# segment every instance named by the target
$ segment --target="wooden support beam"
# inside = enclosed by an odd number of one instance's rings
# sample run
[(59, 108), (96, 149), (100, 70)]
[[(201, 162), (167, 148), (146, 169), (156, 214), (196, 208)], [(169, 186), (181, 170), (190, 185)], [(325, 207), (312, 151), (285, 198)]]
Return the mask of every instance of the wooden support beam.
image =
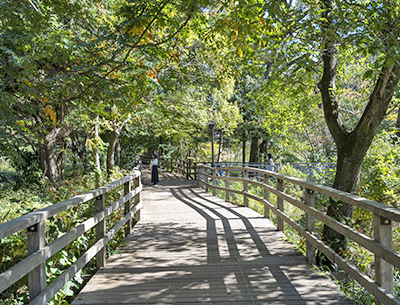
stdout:
[[(270, 200), (269, 192), (267, 187), (263, 187), (263, 198), (267, 201), (269, 202)], [(264, 204), (264, 217), (269, 219), (270, 217), (270, 210), (266, 204)], [(269, 185), (269, 175), (265, 173), (263, 175), (263, 182), (265, 185)]]
[[(375, 252), (375, 275), (376, 283), (384, 288), (388, 292), (393, 295), (394, 289), (394, 269), (392, 265), (384, 260), (384, 257), (379, 256)], [(391, 220), (374, 214), (374, 239), (382, 245), (390, 249), (393, 247), (392, 240), (392, 224)], [(376, 305), (383, 305), (384, 303), (376, 299)]]
[[(244, 169), (243, 172), (243, 179), (244, 177), (243, 184), (243, 190), (246, 194), (248, 191), (248, 182), (246, 181), (248, 178), (248, 170)], [(248, 198), (244, 193), (243, 198), (243, 202), (245, 207), (248, 207)]]
[[(28, 275), (29, 296), (31, 302), (46, 288), (46, 263), (44, 262), (31, 271)], [(30, 255), (41, 249), (45, 246), (45, 221), (42, 221), (32, 226), (28, 227), (27, 232), (27, 241), (28, 255)]]
[[(125, 229), (125, 237), (129, 235), (131, 233), (132, 225), (132, 219), (129, 219), (126, 224)], [(124, 184), (124, 196), (130, 193), (131, 191), (131, 181), (132, 180), (128, 181)], [(131, 200), (127, 200), (124, 205), (124, 215), (126, 215), (130, 212), (131, 208)]]
[(216, 170), (216, 168), (213, 168), (212, 171), (212, 184), (213, 186), (212, 191), (212, 195), (215, 196), (217, 195), (216, 188), (215, 188), (217, 185)]
[[(105, 266), (106, 264), (106, 247), (104, 246), (96, 255), (96, 265), (97, 269), (98, 269)], [(96, 242), (104, 237), (106, 232), (106, 220), (104, 219), (97, 224), (95, 228), (96, 232)], [(95, 206), (96, 214), (104, 210), (105, 208), (105, 194), (101, 194), (103, 195), (98, 196), (95, 201)]]
[[(133, 201), (133, 207), (136, 207), (141, 201), (141, 192), (138, 192), (134, 198)], [(139, 188), (141, 188), (141, 181), (140, 177), (137, 178), (133, 180), (133, 185), (134, 189)], [(141, 217), (141, 210), (139, 210), (135, 213), (134, 218), (135, 224), (140, 221)]]
[[(283, 214), (284, 212), (284, 202), (282, 198), (278, 196), (277, 199), (277, 207)], [(278, 217), (277, 224), (277, 230), (280, 231), (284, 231), (284, 223), (283, 219)], [(284, 184), (282, 179), (277, 179), (277, 190), (281, 192), (283, 192), (284, 188)]]
[[(311, 242), (307, 240), (306, 243), (306, 260), (314, 264), (316, 263), (315, 250), (315, 248)], [(314, 208), (315, 206), (315, 196), (314, 191), (309, 189), (305, 188), (305, 202), (307, 206)], [(306, 212), (305, 217), (306, 226), (305, 230), (311, 233), (314, 231), (315, 227), (315, 222), (314, 217), (307, 213)]]
[[(230, 193), (227, 189), (225, 195), (225, 201), (229, 202), (230, 200)], [(230, 182), (229, 180), (225, 180), (225, 186), (228, 190), (230, 186)], [(229, 177), (230, 176), (230, 172), (228, 168), (226, 171), (225, 169), (225, 177)]]

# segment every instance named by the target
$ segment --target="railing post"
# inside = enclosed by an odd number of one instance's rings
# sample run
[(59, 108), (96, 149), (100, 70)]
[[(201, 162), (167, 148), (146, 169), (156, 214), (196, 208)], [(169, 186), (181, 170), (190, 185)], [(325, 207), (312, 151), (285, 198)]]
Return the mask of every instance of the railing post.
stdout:
[(195, 175), (195, 179), (197, 182), (197, 187), (202, 187), (202, 183), (199, 181), (202, 180), (202, 176), (200, 167), (198, 170), (196, 166), (196, 172), (198, 173), (197, 178)]
[[(225, 186), (228, 190), (230, 186), (230, 180), (228, 180), (230, 176), (230, 170), (228, 169), (226, 170), (225, 171), (225, 178), (228, 178), (225, 181)], [(229, 202), (230, 200), (230, 193), (227, 189), (225, 196), (225, 201)]]
[(212, 184), (213, 186), (212, 191), (212, 195), (215, 196), (216, 196), (217, 193), (216, 192), (215, 186), (217, 186), (216, 172), (216, 168), (212, 168)]
[(173, 173), (173, 160), (171, 157), (170, 162), (170, 172)]
[[(204, 180), (206, 183), (209, 183), (209, 177), (205, 175), (204, 176)], [(204, 168), (204, 172), (207, 174), (209, 174), (209, 170), (208, 168)], [(209, 188), (208, 184), (207, 184), (205, 190), (206, 188), (206, 192), (209, 192), (210, 188)]]
[[(270, 196), (269, 191), (267, 187), (263, 187), (263, 197), (266, 201), (270, 202)], [(269, 219), (270, 217), (270, 210), (266, 203), (265, 205), (264, 203), (264, 217)], [(269, 185), (269, 175), (265, 173), (263, 175), (263, 182), (265, 185)]]
[[(394, 290), (394, 270), (392, 265), (384, 260), (382, 258), (375, 254), (375, 271), (376, 283), (381, 286), (390, 293), (393, 294)], [(392, 223), (390, 219), (385, 218), (378, 215), (374, 214), (374, 239), (382, 245), (392, 249)], [(376, 304), (379, 305), (384, 304), (376, 299)]]
[[(46, 263), (42, 263), (28, 274), (28, 278), (29, 294), (30, 301), (33, 301), (46, 287)], [(45, 246), (45, 222), (41, 221), (27, 229), (27, 240), (28, 256)]]
[[(105, 245), (96, 255), (96, 265), (97, 269), (98, 269), (105, 266), (106, 262), (106, 247)], [(106, 228), (106, 220), (104, 219), (97, 224), (95, 228), (96, 234), (96, 242), (105, 236)], [(101, 194), (103, 195), (98, 196), (95, 201), (95, 206), (96, 212), (94, 213), (99, 213), (105, 209), (105, 194)]]
[[(134, 189), (141, 187), (141, 176), (139, 176), (133, 180), (133, 185)], [(140, 204), (141, 198), (141, 194), (140, 192), (134, 197), (133, 202), (133, 206), (136, 206), (139, 202)], [(136, 224), (141, 218), (141, 210), (138, 210), (134, 216), (134, 220)]]
[(194, 172), (193, 170), (194, 179), (197, 180), (197, 163), (195, 162), (194, 161), (193, 166)]
[[(243, 184), (243, 188), (244, 192), (248, 192), (248, 182), (244, 180), (248, 179), (248, 170), (243, 169), (243, 179), (244, 177)], [(245, 207), (248, 207), (248, 198), (244, 193), (243, 198), (243, 202)]]
[[(315, 248), (307, 239), (306, 244), (306, 257), (307, 261), (312, 263), (315, 264), (316, 262), (315, 252)], [(315, 195), (313, 190), (305, 188), (305, 204), (310, 207), (315, 207)], [(307, 213), (306, 212), (305, 217), (306, 231), (310, 232), (310, 233), (314, 231), (315, 227), (315, 222), (314, 217), (313, 217)]]
[[(132, 219), (130, 218), (126, 224), (125, 229), (125, 237), (129, 235), (131, 233), (132, 225)], [(131, 191), (131, 180), (127, 181), (129, 182), (124, 183), (124, 196), (130, 193)], [(124, 209), (124, 215), (128, 214), (130, 212), (131, 208), (131, 200), (129, 200), (125, 202)]]
[[(277, 208), (282, 212), (284, 212), (284, 206), (283, 199), (278, 196), (277, 197)], [(279, 231), (283, 231), (284, 229), (284, 224), (283, 219), (278, 216), (277, 225), (277, 230)], [(284, 188), (283, 181), (282, 179), (277, 179), (277, 190), (283, 192)]]

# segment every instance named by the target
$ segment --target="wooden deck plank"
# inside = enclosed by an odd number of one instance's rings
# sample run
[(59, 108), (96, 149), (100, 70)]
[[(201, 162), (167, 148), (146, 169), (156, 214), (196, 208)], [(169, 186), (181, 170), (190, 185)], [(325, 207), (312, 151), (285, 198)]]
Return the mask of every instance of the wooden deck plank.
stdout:
[(284, 235), (276, 230), (272, 223), (257, 213), (247, 208), (234, 206), (195, 187), (195, 183), (163, 173), (159, 186), (150, 186), (146, 179), (142, 198), (144, 205), (141, 222), (136, 225), (131, 235), (126, 238), (116, 254), (109, 259), (106, 267), (99, 270), (74, 301), (72, 305), (95, 304), (260, 304), (308, 304), (352, 304), (336, 286), (323, 275), (315, 272), (302, 255), (292, 249), (291, 245), (284, 241)]

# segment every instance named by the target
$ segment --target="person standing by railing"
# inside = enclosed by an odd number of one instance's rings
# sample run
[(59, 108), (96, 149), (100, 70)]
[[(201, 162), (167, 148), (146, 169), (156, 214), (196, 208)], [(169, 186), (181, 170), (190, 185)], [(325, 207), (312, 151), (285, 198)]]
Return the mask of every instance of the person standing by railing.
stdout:
[(272, 157), (271, 153), (269, 153), (267, 154), (268, 158), (267, 165), (267, 170), (272, 171), (274, 171), (275, 167), (275, 164), (272, 158)]
[(155, 153), (152, 154), (152, 159), (150, 162), (150, 163), (152, 167), (151, 182), (153, 185), (157, 185), (159, 183), (158, 168), (158, 155)]

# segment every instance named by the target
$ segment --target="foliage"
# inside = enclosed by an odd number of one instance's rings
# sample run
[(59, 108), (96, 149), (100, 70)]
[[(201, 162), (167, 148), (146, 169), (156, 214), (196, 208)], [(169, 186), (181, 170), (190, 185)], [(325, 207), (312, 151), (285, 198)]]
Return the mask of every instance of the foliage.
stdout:
[[(105, 181), (109, 158), (115, 158), (117, 166), (110, 169), (110, 179), (122, 175), (120, 168), (132, 169), (138, 154), (149, 154), (155, 150), (167, 157), (190, 157), (197, 161), (209, 160), (211, 153), (209, 122), (215, 121), (216, 148), (221, 150), (223, 158), (239, 159), (243, 137), (254, 138), (259, 155), (264, 147), (273, 154), (276, 163), (305, 162), (337, 162), (336, 152), (344, 145), (326, 124), (328, 105), (334, 105), (338, 126), (347, 136), (356, 128), (363, 117), (377, 81), (388, 67), (398, 67), (398, 3), (383, 1), (257, 1), (167, 1), (163, 0), (127, 1), (33, 1), (17, 2), (8, 0), (0, 3), (0, 112), (0, 159), (8, 162), (0, 171), (7, 181), (1, 185), (0, 216), (2, 222), (93, 188), (93, 176)], [(387, 115), (379, 131), (386, 130), (375, 139), (363, 162), (360, 190), (361, 196), (397, 207), (399, 200), (398, 144), (392, 131), (398, 112), (398, 90), (394, 87), (390, 94)], [(323, 73), (324, 52), (330, 45), (336, 50), (335, 86), (329, 90), (335, 102), (322, 105), (318, 83)], [(83, 205), (51, 220), (48, 225), (49, 241), (67, 230), (66, 219), (70, 218), (72, 227), (92, 212), (89, 206)], [(353, 225), (366, 234), (372, 233), (371, 215), (355, 208)], [(334, 171), (319, 171), (312, 178), (323, 185), (333, 185)], [(21, 236), (15, 235), (7, 240), (13, 248), (6, 248), (17, 257), (23, 254)], [(58, 268), (54, 275), (75, 259), (60, 252), (50, 268)], [(78, 254), (93, 240), (89, 233), (87, 239), (80, 239), (75, 246)], [(329, 204), (326, 197), (317, 194), (317, 206), (325, 212)], [(285, 186), (293, 196), (301, 200), (302, 189)], [(60, 302), (64, 301), (75, 288), (71, 287), (57, 297)], [(280, 168), (284, 173), (305, 178), (292, 168)], [(264, 208), (250, 199), (250, 205), (260, 212)], [(100, 154), (100, 168), (96, 168), (95, 151)], [(291, 210), (296, 220), (303, 221), (297, 210)], [(241, 189), (244, 184), (232, 182), (231, 187)], [(234, 195), (232, 200), (239, 205), (242, 197)], [(116, 143), (114, 155), (105, 152)], [(261, 188), (251, 187), (251, 191), (261, 195)], [(120, 190), (110, 194), (110, 200), (117, 198)], [(94, 132), (97, 122), (99, 135)]]
[[(55, 184), (48, 182), (41, 186), (33, 185), (14, 191), (6, 189), (1, 190), (0, 209), (1, 222), (7, 221), (85, 192), (94, 188), (94, 180), (87, 176), (77, 176), (61, 183)], [(95, 233), (93, 229), (85, 234), (80, 236), (65, 248), (57, 253), (48, 260), (46, 266), (46, 271), (48, 279), (48, 284), (52, 282), (83, 254), (95, 242)], [(93, 205), (89, 202), (57, 214), (46, 222), (46, 239), (48, 244), (67, 232), (93, 215), (94, 211)], [(19, 232), (2, 239), (0, 246), (0, 251), (4, 254), (0, 264), (1, 273), (26, 257), (26, 236), (25, 232)], [(95, 266), (93, 261), (83, 269), (79, 271), (71, 281), (56, 295), (50, 304), (67, 304), (87, 280), (89, 276), (95, 272)], [(26, 303), (28, 296), (25, 278), (2, 293), (1, 298), (10, 304)], [(120, 187), (107, 194), (106, 206), (120, 198), (123, 189)], [(107, 245), (107, 256), (111, 254), (123, 237), (123, 232), (119, 232), (117, 236)], [(120, 210), (107, 218), (107, 228), (114, 226), (124, 212)], [(119, 179), (128, 173), (117, 169), (110, 175), (110, 180)]]
[(377, 137), (371, 146), (367, 154), (363, 164), (363, 170), (361, 180), (360, 194), (364, 197), (376, 201), (399, 208), (398, 203), (400, 200), (400, 191), (399, 187), (400, 181), (400, 168), (399, 164), (400, 152), (400, 147), (391, 140), (391, 134), (384, 132)]

